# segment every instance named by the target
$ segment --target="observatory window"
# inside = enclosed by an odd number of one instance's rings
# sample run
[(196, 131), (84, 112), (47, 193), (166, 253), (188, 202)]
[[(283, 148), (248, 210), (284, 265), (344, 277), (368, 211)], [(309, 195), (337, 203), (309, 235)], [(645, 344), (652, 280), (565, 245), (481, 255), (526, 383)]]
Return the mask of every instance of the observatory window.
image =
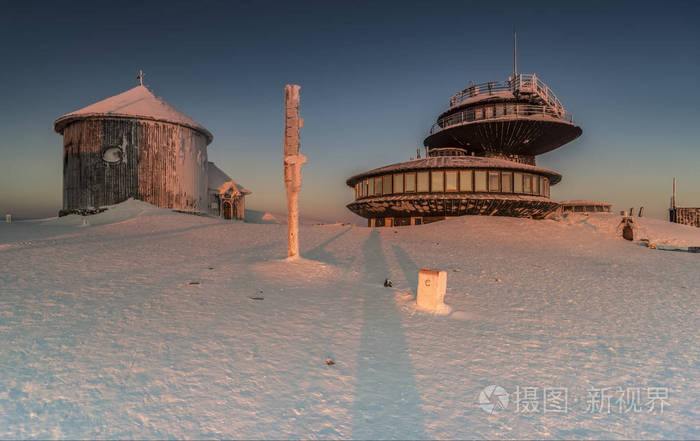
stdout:
[(444, 171), (431, 171), (431, 192), (444, 192)]
[(526, 174), (524, 175), (523, 176), (523, 192), (529, 194), (533, 193), (532, 192), (532, 176), (527, 174)]
[(458, 190), (457, 181), (457, 171), (453, 170), (445, 171), (445, 191), (450, 192), (454, 192)]
[(417, 175), (417, 191), (420, 192), (429, 192), (429, 172), (425, 171), (426, 172), (418, 172)]
[(383, 182), (382, 187), (383, 185), (383, 193), (386, 194), (390, 194), (393, 192), (392, 189), (392, 175), (384, 175), (382, 178)]
[(403, 174), (394, 174), (393, 177), (393, 187), (394, 193), (403, 193), (404, 189), (403, 190), (404, 185)]
[(495, 110), (496, 116), (497, 117), (503, 116), (505, 107), (505, 104), (500, 104), (495, 106)]
[(533, 184), (533, 194), (539, 195), (540, 191), (539, 178), (538, 176), (532, 176), (533, 181), (532, 186)]
[(475, 191), (479, 192), (483, 192), (487, 191), (487, 175), (486, 171), (480, 170), (474, 171), (475, 180), (474, 178), (475, 186)]
[(410, 192), (416, 192), (416, 174), (414, 173), (406, 173), (405, 176), (405, 192), (409, 193)]
[(377, 195), (382, 195), (382, 178), (380, 177), (375, 177), (374, 180), (374, 184), (375, 190), (374, 194)]
[(472, 181), (472, 170), (460, 170), (459, 175), (459, 179), (460, 183), (459, 190), (462, 192), (469, 192), (473, 190)]
[(490, 172), (488, 173), (489, 177), (489, 191), (493, 192), (497, 192), (501, 190), (500, 189), (499, 183), (500, 179), (499, 172)]
[(520, 173), (514, 173), (514, 193), (523, 193), (523, 175)]
[(485, 108), (485, 117), (486, 119), (491, 118), (493, 118), (494, 114), (494, 107), (492, 106), (488, 106), (486, 107)]
[(483, 119), (483, 108), (479, 107), (479, 108), (474, 109), (474, 119), (477, 120)]
[(374, 179), (369, 179), (368, 182), (369, 182), (368, 191), (369, 191), (368, 195), (372, 196), (375, 194), (374, 187)]
[(502, 175), (502, 192), (511, 193), (512, 191), (512, 173), (508, 172), (503, 172)]
[(546, 196), (545, 186), (544, 181), (544, 177), (540, 177), (539, 180), (539, 194), (542, 196)]

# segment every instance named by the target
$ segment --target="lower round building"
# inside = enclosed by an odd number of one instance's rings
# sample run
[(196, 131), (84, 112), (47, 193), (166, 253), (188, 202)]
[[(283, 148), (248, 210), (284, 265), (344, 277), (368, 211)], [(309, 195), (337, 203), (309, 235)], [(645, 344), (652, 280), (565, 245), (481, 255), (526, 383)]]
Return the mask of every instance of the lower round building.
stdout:
[(550, 186), (561, 181), (561, 175), (548, 169), (497, 158), (470, 156), (433, 156), (378, 168), (349, 178), (346, 183), (355, 190), (355, 200), (347, 206), (353, 212), (368, 219), (368, 226), (391, 226), (414, 225), (432, 222), (455, 216), (468, 215), (496, 215), (520, 217), (542, 218), (557, 208), (558, 203), (550, 199)]

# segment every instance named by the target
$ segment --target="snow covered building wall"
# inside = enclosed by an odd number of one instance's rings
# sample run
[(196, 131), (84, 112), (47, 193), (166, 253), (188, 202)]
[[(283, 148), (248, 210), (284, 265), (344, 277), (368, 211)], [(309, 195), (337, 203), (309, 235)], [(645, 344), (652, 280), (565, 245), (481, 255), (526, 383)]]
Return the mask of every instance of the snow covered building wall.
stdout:
[(119, 203), (131, 197), (162, 207), (191, 211), (205, 211), (207, 203), (207, 146), (214, 138), (209, 131), (155, 95), (142, 84), (129, 90), (58, 118), (54, 124), (54, 130), (63, 136), (63, 205), (62, 214)]

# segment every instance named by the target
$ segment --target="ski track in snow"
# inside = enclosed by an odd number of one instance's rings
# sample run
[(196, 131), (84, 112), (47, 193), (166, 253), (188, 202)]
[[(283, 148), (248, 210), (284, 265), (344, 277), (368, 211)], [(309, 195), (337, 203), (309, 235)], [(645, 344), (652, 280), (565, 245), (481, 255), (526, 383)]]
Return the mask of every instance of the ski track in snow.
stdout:
[[(91, 218), (86, 228), (78, 217), (0, 225), (0, 438), (398, 438), (696, 438), (700, 437), (698, 321), (699, 255), (652, 250), (614, 237), (617, 217), (572, 217), (560, 222), (502, 218), (466, 217), (424, 226), (375, 229), (346, 226), (301, 226), (302, 260), (284, 262), (286, 226), (241, 223), (179, 214), (133, 201)], [(489, 384), (501, 385), (512, 395), (517, 386), (568, 387), (568, 414), (521, 414), (509, 409), (489, 415), (476, 404), (478, 393)], [(588, 388), (668, 386), (670, 397), (664, 413), (588, 413), (586, 400)], [(448, 317), (419, 312), (413, 306), (419, 267), (448, 270), (447, 302), (454, 310)], [(666, 235), (692, 242), (700, 233), (648, 220), (642, 231), (661, 243)], [(394, 281), (394, 288), (383, 288), (385, 277)]]

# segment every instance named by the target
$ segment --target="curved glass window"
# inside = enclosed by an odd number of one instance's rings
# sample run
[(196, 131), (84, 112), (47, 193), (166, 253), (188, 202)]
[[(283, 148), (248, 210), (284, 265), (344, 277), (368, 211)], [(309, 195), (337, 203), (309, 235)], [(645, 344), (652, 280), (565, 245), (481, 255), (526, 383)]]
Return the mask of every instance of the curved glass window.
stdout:
[(375, 177), (374, 180), (374, 187), (375, 191), (374, 194), (377, 195), (382, 195), (382, 178), (380, 177)]
[(395, 194), (398, 193), (403, 193), (404, 189), (404, 175), (402, 174), (394, 174), (393, 177), (393, 191)]
[(472, 170), (460, 170), (459, 175), (459, 190), (462, 192), (467, 192), (472, 191), (473, 188), (472, 183)]
[(499, 192), (500, 190), (500, 176), (498, 171), (494, 172), (490, 171), (489, 173), (488, 171), (489, 187), (489, 191), (492, 192)]
[(384, 175), (382, 178), (383, 183), (382, 181), (383, 194), (389, 194), (393, 193), (392, 187), (392, 183), (393, 179), (392, 180), (392, 175)]
[(523, 177), (522, 173), (514, 173), (514, 181), (513, 179), (514, 185), (514, 193), (523, 193)]
[(513, 191), (512, 188), (512, 176), (513, 176), (511, 172), (503, 172), (501, 176), (501, 184), (502, 182), (501, 189), (502, 192), (510, 193)]
[(353, 188), (356, 199), (366, 197), (419, 192), (423, 193), (460, 192), (483, 192), (529, 194), (545, 197), (550, 197), (550, 181), (547, 177), (531, 174), (508, 171), (482, 170), (473, 170), (469, 169), (453, 170), (434, 170), (381, 175), (366, 179), (355, 184)]
[(416, 192), (416, 174), (417, 173), (414, 172), (410, 173), (405, 173), (405, 192), (409, 193), (410, 192)]
[(474, 172), (474, 191), (481, 192), (487, 192), (487, 176), (486, 171), (482, 170), (478, 170)]
[(420, 192), (429, 192), (429, 172), (425, 171), (423, 172), (418, 172), (416, 178), (417, 176), (417, 191)]
[(444, 173), (441, 169), (440, 171), (431, 171), (431, 192), (444, 192)]
[(445, 171), (445, 191), (450, 192), (454, 192), (458, 190), (457, 183), (457, 171), (453, 170)]

